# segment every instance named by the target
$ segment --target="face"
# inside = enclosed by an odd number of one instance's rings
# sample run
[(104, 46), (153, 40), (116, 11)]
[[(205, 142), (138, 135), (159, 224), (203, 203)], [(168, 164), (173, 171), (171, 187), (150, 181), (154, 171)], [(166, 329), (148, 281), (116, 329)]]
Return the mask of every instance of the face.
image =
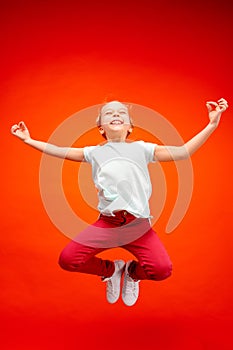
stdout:
[(113, 101), (113, 102), (108, 103), (102, 108), (101, 113), (101, 123), (100, 132), (104, 133), (111, 138), (115, 136), (113, 135), (120, 137), (118, 136), (126, 137), (128, 131), (132, 131), (130, 119), (128, 111), (128, 108), (123, 104), (117, 101)]
[(123, 104), (119, 102), (115, 101), (107, 104), (102, 108), (101, 113), (101, 123), (102, 125), (107, 124), (115, 125), (124, 124), (130, 124), (130, 118), (128, 112), (128, 108)]

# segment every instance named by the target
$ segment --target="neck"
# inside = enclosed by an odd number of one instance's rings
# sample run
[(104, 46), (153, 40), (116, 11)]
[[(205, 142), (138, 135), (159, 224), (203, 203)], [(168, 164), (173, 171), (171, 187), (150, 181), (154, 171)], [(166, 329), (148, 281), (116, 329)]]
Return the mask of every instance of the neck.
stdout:
[(106, 135), (108, 143), (109, 142), (125, 142), (126, 140), (126, 135), (118, 134), (119, 135), (114, 134), (116, 135)]
[(107, 138), (107, 141), (110, 142), (125, 142), (127, 141), (123, 138)]

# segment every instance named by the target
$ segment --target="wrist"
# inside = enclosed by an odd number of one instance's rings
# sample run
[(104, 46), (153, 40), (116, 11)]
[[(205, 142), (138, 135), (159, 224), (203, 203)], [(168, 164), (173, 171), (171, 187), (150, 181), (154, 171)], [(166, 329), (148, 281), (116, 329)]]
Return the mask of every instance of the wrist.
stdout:
[(30, 144), (30, 141), (32, 141), (31, 137), (29, 137), (23, 140), (23, 142), (27, 144)]
[(217, 129), (219, 122), (212, 122), (210, 121), (207, 127), (211, 130), (214, 131), (216, 129)]

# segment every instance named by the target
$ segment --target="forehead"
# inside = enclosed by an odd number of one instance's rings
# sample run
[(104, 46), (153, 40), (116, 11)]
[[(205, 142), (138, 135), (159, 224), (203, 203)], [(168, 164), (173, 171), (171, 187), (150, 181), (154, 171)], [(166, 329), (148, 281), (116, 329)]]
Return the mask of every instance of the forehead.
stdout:
[(110, 102), (104, 105), (101, 110), (101, 113), (103, 113), (107, 110), (110, 109), (115, 110), (124, 109), (128, 111), (128, 110), (127, 106), (122, 103), (118, 101), (113, 101), (111, 102)]

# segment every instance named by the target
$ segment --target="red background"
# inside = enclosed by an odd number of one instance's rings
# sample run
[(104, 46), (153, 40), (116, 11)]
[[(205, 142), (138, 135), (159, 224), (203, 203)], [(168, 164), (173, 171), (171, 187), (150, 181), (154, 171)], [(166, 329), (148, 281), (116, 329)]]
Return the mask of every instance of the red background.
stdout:
[[(1, 349), (74, 349), (78, 348), (117, 349), (231, 349), (232, 307), (232, 129), (232, 36), (233, 34), (231, 1), (196, 1), (192, 3), (183, 1), (92, 1), (1, 1), (1, 178), (1, 303)], [(34, 138), (45, 140), (62, 121), (79, 110), (103, 102), (109, 95), (154, 109), (166, 117), (179, 131), (186, 141), (208, 123), (205, 101), (226, 97), (231, 107), (223, 116), (219, 128), (203, 147), (192, 157), (195, 177), (193, 197), (188, 212), (179, 227), (170, 235), (165, 234), (165, 227), (174, 203), (177, 185), (175, 180), (176, 172), (173, 163), (163, 165), (168, 184), (168, 195), (165, 209), (154, 227), (167, 248), (174, 265), (173, 277), (161, 282), (142, 282), (139, 302), (129, 309), (121, 301), (111, 306), (105, 301), (104, 286), (97, 277), (65, 272), (57, 264), (59, 253), (69, 240), (51, 224), (41, 202), (38, 180), (41, 153), (26, 146), (9, 133), (11, 125), (23, 119), (27, 124)], [(72, 186), (76, 187), (77, 163), (65, 162), (64, 172), (72, 177), (67, 189), (71, 201), (79, 205), (75, 189), (72, 196)], [(130, 255), (119, 248), (103, 253), (103, 257), (129, 259)], [(102, 142), (97, 130), (92, 142)], [(144, 137), (143, 131), (135, 129), (136, 137)], [(92, 211), (87, 213), (83, 215), (97, 215)]]

